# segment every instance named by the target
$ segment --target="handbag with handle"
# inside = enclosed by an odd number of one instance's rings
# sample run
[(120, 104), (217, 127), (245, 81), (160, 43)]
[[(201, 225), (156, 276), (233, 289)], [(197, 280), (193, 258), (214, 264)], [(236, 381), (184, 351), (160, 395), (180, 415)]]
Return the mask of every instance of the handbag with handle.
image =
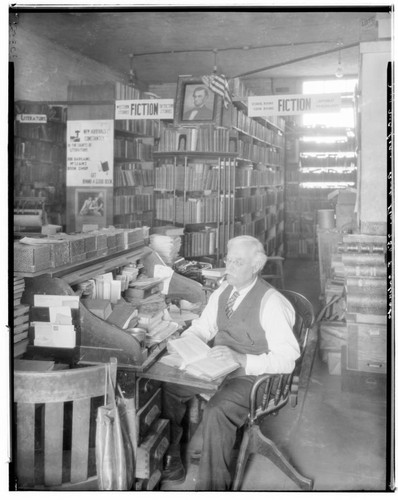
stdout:
[(135, 434), (132, 429), (135, 428), (135, 408), (131, 401), (124, 398), (122, 393), (119, 388), (121, 398), (116, 398), (114, 385), (111, 379), (110, 372), (107, 366), (107, 389), (105, 397), (107, 400), (104, 405), (98, 408), (96, 434), (96, 460), (98, 483), (99, 490), (131, 490), (134, 482), (134, 466)]

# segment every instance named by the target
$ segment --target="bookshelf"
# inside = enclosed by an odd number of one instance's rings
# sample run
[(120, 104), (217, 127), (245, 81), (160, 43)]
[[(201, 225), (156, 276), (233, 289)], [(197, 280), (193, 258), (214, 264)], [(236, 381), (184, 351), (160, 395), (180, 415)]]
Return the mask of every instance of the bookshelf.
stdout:
[[(141, 90), (118, 82), (107, 82), (101, 85), (76, 84), (72, 82), (68, 87), (68, 119), (80, 129), (91, 129), (93, 135), (107, 126), (108, 135), (104, 140), (109, 139), (107, 147), (103, 150), (104, 160), (101, 164), (106, 164), (110, 172), (109, 178), (103, 179), (104, 174), (94, 172), (94, 162), (101, 152), (96, 151), (89, 166), (91, 170), (91, 177), (97, 176), (90, 185), (90, 179), (82, 179), (87, 185), (72, 180), (67, 187), (69, 232), (80, 230), (83, 224), (97, 224), (101, 227), (113, 224), (117, 227), (132, 228), (153, 224), (154, 204), (154, 187), (153, 151), (155, 141), (159, 134), (159, 120), (115, 120), (115, 100), (132, 100), (141, 98)], [(91, 214), (82, 217), (78, 216), (81, 203), (78, 197), (87, 199), (90, 193), (104, 195), (104, 211), (100, 214)], [(102, 176), (102, 183), (99, 182), (98, 176)]]
[(66, 164), (65, 144), (66, 132), (66, 107), (63, 105), (42, 103), (29, 101), (19, 101), (15, 103), (14, 110), (14, 199), (21, 198), (41, 198), (44, 202), (48, 223), (63, 225), (65, 224), (64, 216), (66, 204), (65, 195)]
[(205, 256), (212, 258), (218, 263), (226, 251), (226, 242), (233, 236), (234, 186), (234, 176), (236, 155), (226, 152), (195, 152), (170, 151), (153, 153), (156, 160), (155, 173), (155, 217), (157, 225), (171, 224), (185, 228), (182, 252), (186, 258)]
[(273, 120), (266, 118), (251, 118), (247, 116), (246, 91), (242, 82), (237, 78), (233, 83), (233, 94), (242, 97), (233, 100), (233, 105), (224, 111), (220, 125), (183, 126), (177, 127), (164, 124), (160, 132), (160, 139), (155, 156), (155, 220), (158, 225), (171, 223), (185, 227), (183, 253), (185, 258), (213, 257), (218, 266), (226, 252), (226, 243), (231, 237), (243, 234), (253, 235), (263, 242), (268, 255), (282, 255), (284, 250), (284, 175), (285, 155), (284, 120), (277, 118)]
[(289, 140), (295, 153), (287, 163), (286, 174), (286, 187), (285, 238), (288, 257), (315, 258), (317, 242), (316, 233), (318, 210), (334, 208), (334, 203), (327, 197), (332, 191), (356, 186), (357, 176), (357, 159), (355, 134), (351, 129), (328, 127), (301, 127), (291, 131)]

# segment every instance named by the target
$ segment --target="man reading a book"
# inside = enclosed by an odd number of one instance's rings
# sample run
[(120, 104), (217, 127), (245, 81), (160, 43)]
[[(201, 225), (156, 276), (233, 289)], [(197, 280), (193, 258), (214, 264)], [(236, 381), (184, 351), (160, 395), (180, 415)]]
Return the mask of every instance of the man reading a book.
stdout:
[[(228, 361), (233, 359), (239, 367), (227, 376), (217, 391), (210, 399), (203, 413), (203, 443), (196, 490), (228, 490), (232, 482), (229, 467), (229, 462), (236, 437), (236, 431), (246, 420), (249, 410), (249, 395), (255, 377), (264, 373), (291, 373), (300, 354), (299, 346), (292, 330), (295, 320), (295, 312), (289, 301), (258, 275), (267, 261), (263, 246), (256, 238), (244, 234), (228, 241), (225, 281), (211, 296), (200, 317), (182, 335), (187, 338), (193, 335), (214, 346), (210, 355), (217, 359)], [(170, 445), (166, 454), (163, 475), (163, 483), (171, 484), (185, 481), (185, 472), (180, 455), (181, 424), (186, 410), (186, 403), (198, 392), (188, 387), (165, 383), (163, 391), (163, 416), (170, 420), (171, 430)]]

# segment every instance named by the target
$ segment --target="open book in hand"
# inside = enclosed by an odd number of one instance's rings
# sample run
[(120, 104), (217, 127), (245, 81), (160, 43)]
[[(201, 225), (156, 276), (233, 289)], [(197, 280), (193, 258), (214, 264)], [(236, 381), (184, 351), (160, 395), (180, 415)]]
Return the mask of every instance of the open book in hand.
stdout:
[(226, 375), (238, 368), (239, 364), (233, 360), (219, 359), (210, 357), (211, 348), (204, 342), (194, 335), (189, 335), (168, 342), (168, 350), (169, 354), (161, 358), (159, 361), (170, 366), (179, 368), (190, 374), (206, 380), (213, 380)]

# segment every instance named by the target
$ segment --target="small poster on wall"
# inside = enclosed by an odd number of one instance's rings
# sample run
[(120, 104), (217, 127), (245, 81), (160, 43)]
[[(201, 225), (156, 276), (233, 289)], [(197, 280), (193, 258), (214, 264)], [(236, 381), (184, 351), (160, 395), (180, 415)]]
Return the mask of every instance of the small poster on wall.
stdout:
[(97, 188), (113, 186), (113, 155), (114, 149), (113, 144), (114, 124), (113, 120), (92, 120), (76, 121), (72, 120), (67, 122), (67, 186)]

